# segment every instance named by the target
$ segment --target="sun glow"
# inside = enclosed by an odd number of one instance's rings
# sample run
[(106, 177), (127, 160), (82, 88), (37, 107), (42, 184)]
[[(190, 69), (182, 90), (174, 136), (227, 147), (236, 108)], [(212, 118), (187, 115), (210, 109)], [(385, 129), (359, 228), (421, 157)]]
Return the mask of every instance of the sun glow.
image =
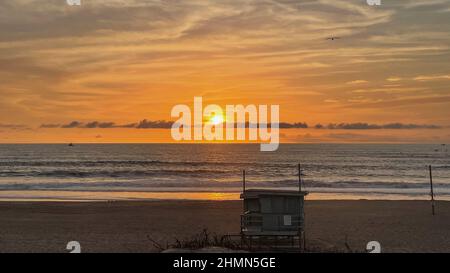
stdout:
[(225, 121), (223, 116), (221, 115), (213, 115), (209, 120), (209, 122), (215, 125), (221, 124)]

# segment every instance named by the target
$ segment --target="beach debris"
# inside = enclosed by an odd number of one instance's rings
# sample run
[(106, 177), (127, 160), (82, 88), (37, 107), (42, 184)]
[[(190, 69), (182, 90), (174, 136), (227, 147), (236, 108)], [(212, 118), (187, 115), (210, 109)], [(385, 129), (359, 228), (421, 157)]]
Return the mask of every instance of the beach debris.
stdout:
[(161, 251), (163, 251), (167, 249), (165, 248), (159, 244), (159, 243), (154, 240), (148, 235), (147, 234), (147, 239), (152, 242), (153, 246), (157, 249)]
[(344, 244), (348, 252), (352, 253), (353, 251), (348, 242), (348, 236), (346, 233), (345, 238)]
[(242, 250), (235, 250), (227, 248), (219, 247), (207, 247), (199, 249), (192, 250), (194, 249), (186, 249), (172, 248), (162, 251), (162, 253), (248, 253), (248, 251)]

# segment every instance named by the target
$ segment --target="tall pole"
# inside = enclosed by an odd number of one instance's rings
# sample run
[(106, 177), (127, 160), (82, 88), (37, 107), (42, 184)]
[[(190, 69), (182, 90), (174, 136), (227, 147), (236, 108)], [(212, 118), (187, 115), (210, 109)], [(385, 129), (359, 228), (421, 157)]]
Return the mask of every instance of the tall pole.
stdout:
[(245, 193), (246, 189), (246, 174), (244, 169), (243, 171), (243, 193)]
[(298, 164), (298, 173), (299, 191), (300, 192), (302, 191), (301, 184), (301, 166), (302, 165)]
[(241, 246), (244, 239), (243, 235), (243, 231), (245, 223), (244, 222), (246, 210), (246, 203), (245, 199), (246, 183), (245, 172), (245, 168), (242, 173), (243, 177), (243, 182), (242, 180), (243, 186), (243, 192), (242, 197), (243, 201), (242, 205), (243, 204), (242, 210), (243, 209), (241, 217)]
[[(303, 221), (299, 224), (299, 250), (303, 252), (306, 248), (306, 234), (304, 226), (305, 227), (304, 223), (305, 223), (304, 203), (304, 199), (303, 198), (303, 202), (300, 207), (300, 208), (299, 220)], [(302, 191), (302, 178), (301, 165), (299, 162), (298, 167), (298, 174), (299, 190), (300, 195)]]
[(432, 212), (433, 217), (435, 214), (435, 205), (433, 185), (432, 173), (432, 169), (431, 165), (429, 165), (429, 169), (430, 185), (430, 192), (431, 198)]

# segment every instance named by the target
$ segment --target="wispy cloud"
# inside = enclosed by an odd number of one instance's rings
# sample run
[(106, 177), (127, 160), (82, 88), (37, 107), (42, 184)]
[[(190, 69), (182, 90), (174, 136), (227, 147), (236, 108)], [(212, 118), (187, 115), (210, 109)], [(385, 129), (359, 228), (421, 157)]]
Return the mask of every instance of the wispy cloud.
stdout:
[(402, 80), (402, 78), (400, 77), (390, 77), (386, 79), (387, 81), (392, 82), (397, 82)]
[(416, 81), (425, 81), (442, 80), (450, 80), (450, 75), (436, 75), (432, 76), (418, 76), (413, 79)]
[(366, 80), (355, 80), (347, 82), (347, 84), (353, 85), (362, 84), (368, 83), (368, 81)]

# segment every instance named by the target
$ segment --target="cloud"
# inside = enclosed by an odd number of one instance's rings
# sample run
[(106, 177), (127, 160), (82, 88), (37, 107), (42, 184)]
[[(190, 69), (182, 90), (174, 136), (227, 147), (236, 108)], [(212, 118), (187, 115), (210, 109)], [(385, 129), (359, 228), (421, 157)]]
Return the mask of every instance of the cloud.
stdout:
[(68, 129), (73, 128), (77, 128), (81, 126), (83, 124), (80, 122), (76, 121), (72, 121), (72, 122), (67, 124), (61, 125), (61, 128), (66, 128)]
[[(87, 129), (100, 128), (104, 129), (113, 128), (125, 128), (148, 129), (171, 129), (174, 122), (171, 121), (159, 120), (154, 121), (145, 119), (137, 123), (124, 124), (120, 125), (113, 122), (100, 122), (96, 121), (84, 123), (79, 121), (73, 121), (69, 123), (61, 125), (59, 124), (42, 124), (39, 128), (61, 128), (65, 129), (78, 128), (83, 128)], [(308, 124), (303, 122), (291, 123), (284, 122), (280, 122), (278, 127), (283, 129), (304, 128), (308, 128)], [(244, 124), (241, 125), (249, 129), (250, 125), (249, 122), (246, 122), (244, 126)], [(266, 125), (270, 128), (272, 126), (270, 123)], [(235, 125), (238, 127), (238, 124)]]
[(410, 0), (406, 3), (401, 3), (403, 4), (405, 8), (409, 9), (418, 8), (425, 8), (431, 6), (437, 6), (437, 8), (440, 8), (449, 7), (449, 3), (448, 0)]
[[(124, 128), (147, 129), (171, 129), (174, 122), (171, 121), (159, 120), (154, 121), (145, 119), (138, 123), (134, 123), (118, 125), (113, 122), (100, 122), (96, 121), (84, 123), (77, 121), (73, 121), (67, 124), (62, 125), (54, 124), (42, 124), (39, 128), (64, 128), (62, 129), (79, 128), (89, 129), (98, 128), (104, 129), (115, 128)], [(363, 130), (386, 129), (440, 129), (444, 127), (432, 124), (415, 124), (409, 123), (409, 124), (394, 122), (396, 123), (374, 124), (359, 122), (361, 123), (330, 123), (326, 125), (317, 124), (311, 128), (318, 129), (341, 130)], [(278, 125), (280, 129), (305, 129), (310, 128), (308, 124), (304, 122), (289, 123), (287, 122), (280, 122)], [(234, 128), (250, 128), (250, 122), (240, 124), (236, 123)], [(271, 129), (272, 124), (268, 122), (267, 127)], [(260, 124), (257, 124), (253, 127), (259, 127)]]
[(344, 107), (351, 108), (366, 108), (364, 109), (373, 108), (381, 109), (392, 108), (398, 108), (404, 106), (420, 105), (422, 106), (426, 104), (446, 104), (450, 102), (450, 96), (431, 96), (427, 97), (422, 97), (404, 98), (388, 100), (382, 100), (382, 99), (371, 101), (353, 101), (357, 103), (354, 103)]
[(334, 129), (343, 130), (364, 130), (385, 129), (440, 129), (443, 127), (438, 125), (428, 124), (414, 124), (394, 123), (382, 124), (356, 123), (341, 123), (339, 124), (331, 123), (327, 125), (316, 124), (315, 127), (317, 129), (325, 129), (336, 130)]
[[(142, 120), (135, 128), (142, 129), (156, 128), (161, 129), (169, 129), (173, 126), (173, 122), (159, 120), (161, 121), (154, 121)], [(278, 124), (279, 128), (284, 129), (304, 128), (308, 128), (308, 127), (307, 123), (301, 122), (293, 123), (281, 122)], [(239, 125), (236, 122), (235, 127), (242, 127), (249, 128), (251, 123), (247, 122), (244, 124)], [(266, 127), (272, 127), (272, 124), (268, 123)], [(257, 127), (261, 124), (256, 124), (256, 128)]]
[(74, 121), (70, 123), (65, 125), (61, 126), (49, 124), (51, 125), (41, 125), (41, 128), (84, 128), (89, 129), (100, 128), (104, 129), (113, 128), (136, 128), (138, 124), (134, 123), (128, 124), (118, 125), (113, 122), (101, 122), (97, 121), (89, 122), (85, 123), (77, 121)]
[(386, 124), (382, 125), (383, 129), (440, 129), (443, 127), (441, 126), (430, 124), (411, 124), (393, 123), (389, 123), (391, 124)]
[(450, 75), (435, 75), (431, 76), (418, 76), (413, 79), (416, 81), (425, 81), (442, 80), (450, 80)]
[(101, 122), (97, 121), (87, 122), (86, 123), (78, 121), (73, 121), (69, 123), (61, 125), (59, 124), (42, 124), (39, 128), (60, 128), (67, 129), (78, 128), (91, 129), (98, 128), (102, 129), (121, 128), (132, 128), (141, 129), (164, 128), (171, 128), (173, 122), (165, 121), (150, 121), (145, 119), (137, 123), (121, 124), (117, 124), (113, 122)]
[(85, 128), (115, 128), (115, 123), (113, 122), (103, 122), (93, 121), (95, 122), (90, 122), (84, 125)]
[(174, 122), (166, 121), (161, 121), (163, 120), (155, 121), (151, 121), (144, 119), (135, 127), (138, 129), (156, 129), (154, 128), (161, 129), (168, 129), (172, 127), (173, 123)]
[(354, 85), (368, 83), (368, 81), (366, 80), (353, 80), (355, 81), (351, 81), (347, 82), (347, 84)]
[(0, 128), (10, 129), (14, 130), (29, 129), (29, 127), (25, 125), (19, 124), (4, 124), (0, 123)]
[(302, 122), (294, 123), (287, 123), (281, 122), (279, 125), (279, 126), (281, 129), (285, 129), (302, 128), (307, 128), (309, 127), (307, 123)]
[(138, 124), (136, 123), (131, 123), (129, 124), (117, 125), (116, 128), (136, 128)]
[(42, 128), (59, 128), (62, 126), (59, 124), (43, 124), (39, 127)]
[(402, 78), (400, 77), (390, 77), (386, 79), (386, 81), (393, 82), (397, 82), (402, 80)]

